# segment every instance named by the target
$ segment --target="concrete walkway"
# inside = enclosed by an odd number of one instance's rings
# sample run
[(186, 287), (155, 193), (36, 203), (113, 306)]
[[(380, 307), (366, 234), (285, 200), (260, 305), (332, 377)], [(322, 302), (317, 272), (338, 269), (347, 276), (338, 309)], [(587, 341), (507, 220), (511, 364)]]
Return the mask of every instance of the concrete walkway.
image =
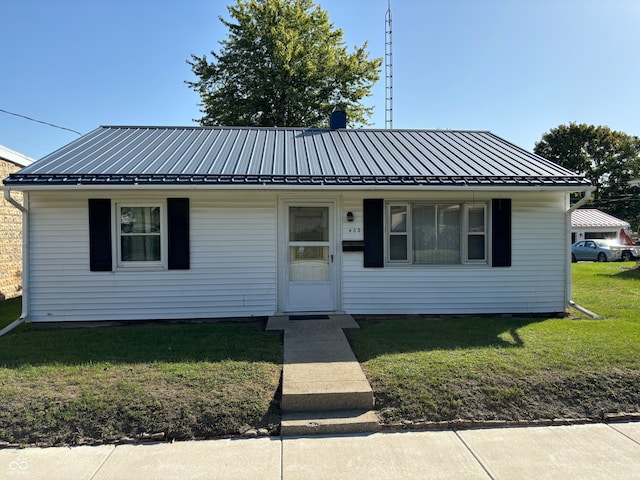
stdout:
[(546, 427), (521, 427), (448, 431), (381, 433), (352, 435), (260, 438), (91, 447), (8, 449), (0, 449), (0, 479), (64, 480), (193, 479), (357, 479), (548, 479), (640, 479), (640, 423), (621, 423)]
[(358, 323), (349, 315), (331, 315), (322, 319), (304, 319), (292, 320), (289, 316), (270, 317), (265, 330), (284, 330), (284, 349), (281, 408), (282, 412), (281, 431), (282, 435), (295, 435), (370, 432), (378, 430), (378, 418), (372, 410), (374, 406), (373, 391), (343, 331), (344, 328), (359, 328)]

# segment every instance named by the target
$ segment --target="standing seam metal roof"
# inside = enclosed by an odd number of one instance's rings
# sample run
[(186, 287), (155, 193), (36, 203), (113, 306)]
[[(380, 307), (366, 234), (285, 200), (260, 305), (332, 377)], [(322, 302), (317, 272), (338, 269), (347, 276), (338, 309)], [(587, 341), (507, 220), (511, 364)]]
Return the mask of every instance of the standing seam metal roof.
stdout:
[(487, 131), (327, 129), (234, 127), (144, 127), (104, 126), (96, 129), (7, 178), (7, 185), (27, 184), (36, 185), (69, 184), (209, 184), (232, 183), (258, 184), (423, 185), (489, 185), (585, 187), (590, 184), (585, 178), (508, 142)]
[(597, 209), (578, 209), (571, 212), (571, 222), (573, 228), (592, 228), (597, 227), (620, 228), (630, 229), (630, 224), (629, 223), (608, 214)]

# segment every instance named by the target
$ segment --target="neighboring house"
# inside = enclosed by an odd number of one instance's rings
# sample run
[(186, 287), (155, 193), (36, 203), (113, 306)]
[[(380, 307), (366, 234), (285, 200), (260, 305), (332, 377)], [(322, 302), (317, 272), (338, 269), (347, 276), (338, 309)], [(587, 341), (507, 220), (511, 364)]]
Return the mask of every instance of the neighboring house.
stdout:
[(246, 317), (309, 312), (364, 314), (463, 314), (564, 312), (570, 297), (569, 193), (592, 191), (588, 180), (485, 131), (394, 130), (344, 129), (344, 118), (333, 118), (333, 129), (210, 127), (100, 127), (8, 178), (7, 185), (28, 195), (29, 239), (29, 317), (38, 322)]
[(596, 209), (576, 209), (571, 214), (571, 243), (586, 239), (620, 239), (620, 230), (630, 231), (630, 224), (613, 216)]
[[(22, 285), (22, 218), (21, 212), (9, 203), (4, 197), (0, 197), (0, 301), (17, 297), (21, 295)], [(0, 185), (2, 185), (2, 179), (26, 166), (31, 164), (33, 159), (0, 145)], [(22, 203), (22, 193), (16, 193), (15, 200)]]

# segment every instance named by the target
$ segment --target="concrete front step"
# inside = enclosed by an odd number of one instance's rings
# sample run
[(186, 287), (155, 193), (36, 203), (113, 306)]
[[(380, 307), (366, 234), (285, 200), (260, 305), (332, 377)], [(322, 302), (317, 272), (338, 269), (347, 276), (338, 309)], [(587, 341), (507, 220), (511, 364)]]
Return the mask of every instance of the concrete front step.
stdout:
[(368, 384), (355, 385), (351, 382), (347, 391), (337, 391), (334, 389), (327, 391), (318, 391), (318, 388), (306, 393), (300, 392), (293, 393), (290, 391), (286, 393), (284, 391), (281, 399), (281, 408), (283, 412), (302, 412), (317, 411), (340, 410), (368, 410), (373, 408), (374, 404), (373, 392)]
[(374, 432), (379, 430), (379, 423), (378, 418), (373, 411), (361, 410), (332, 410), (334, 411), (312, 412), (292, 412), (283, 414), (281, 422), (281, 435), (285, 436), (302, 435), (314, 435), (348, 433), (359, 433)]
[(372, 411), (374, 404), (374, 396), (370, 385), (342, 330), (344, 328), (360, 328), (350, 315), (332, 316), (327, 320), (291, 320), (287, 317), (271, 317), (267, 326), (268, 330), (284, 329), (284, 356), (282, 382), (282, 395), (280, 405), (283, 414), (281, 429), (283, 435), (369, 432), (378, 430), (378, 418)]
[(295, 324), (284, 331), (284, 362), (281, 407), (283, 411), (311, 411), (359, 409), (366, 410), (373, 408), (374, 401), (372, 389), (341, 328), (319, 324), (303, 326)]

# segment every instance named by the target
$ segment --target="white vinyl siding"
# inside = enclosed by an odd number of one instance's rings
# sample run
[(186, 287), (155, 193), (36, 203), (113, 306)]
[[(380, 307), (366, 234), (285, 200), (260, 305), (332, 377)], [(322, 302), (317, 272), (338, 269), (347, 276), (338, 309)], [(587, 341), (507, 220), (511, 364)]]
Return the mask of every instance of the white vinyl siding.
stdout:
[[(512, 198), (512, 266), (507, 268), (491, 268), (490, 263), (473, 268), (463, 265), (398, 265), (382, 268), (363, 268), (361, 252), (344, 252), (342, 260), (342, 304), (345, 312), (367, 314), (447, 314), (536, 313), (560, 312), (565, 310), (566, 223), (565, 208), (565, 193), (545, 193), (523, 195), (509, 194), (507, 198)], [(343, 211), (360, 209), (363, 196), (345, 195), (343, 202)], [(480, 202), (490, 204), (496, 194), (475, 195), (471, 198), (461, 198), (458, 193), (457, 199), (473, 204)], [(456, 194), (429, 194), (431, 200), (445, 201), (456, 199)], [(390, 202), (401, 195), (385, 193), (378, 196)], [(490, 230), (490, 210), (486, 227)], [(425, 198), (426, 194), (416, 195), (416, 199)]]
[[(110, 272), (90, 272), (89, 260), (88, 198), (107, 198), (117, 202), (152, 203), (159, 200), (157, 192), (133, 192), (100, 190), (89, 192), (29, 192), (29, 298), (31, 320), (35, 322), (212, 318), (266, 316), (278, 313), (278, 200), (288, 195), (282, 192), (175, 190), (164, 196), (188, 197), (190, 201), (190, 270), (117, 270)], [(340, 240), (362, 241), (363, 199), (378, 198), (390, 203), (415, 202), (469, 205), (487, 204), (485, 242), (487, 260), (479, 265), (395, 265), (382, 268), (364, 268), (362, 251), (344, 252), (336, 248), (335, 260), (340, 276), (336, 284), (338, 310), (353, 314), (436, 314), (543, 313), (564, 311), (568, 262), (566, 194), (559, 192), (513, 193), (401, 192), (357, 191), (297, 192), (295, 198), (336, 199)], [(491, 198), (510, 198), (512, 202), (512, 251), (510, 267), (491, 268)], [(354, 222), (347, 221), (346, 212), (354, 212)]]
[[(273, 314), (276, 308), (276, 198), (274, 194), (252, 194), (248, 200), (246, 195), (228, 193), (198, 193), (191, 195), (191, 268), (187, 270), (89, 272), (88, 194), (59, 194), (53, 195), (30, 193), (30, 280), (31, 321), (79, 321), (206, 318), (264, 316)], [(100, 192), (105, 198), (124, 199), (122, 191), (114, 192)], [(144, 203), (146, 196), (133, 194), (128, 200)]]

